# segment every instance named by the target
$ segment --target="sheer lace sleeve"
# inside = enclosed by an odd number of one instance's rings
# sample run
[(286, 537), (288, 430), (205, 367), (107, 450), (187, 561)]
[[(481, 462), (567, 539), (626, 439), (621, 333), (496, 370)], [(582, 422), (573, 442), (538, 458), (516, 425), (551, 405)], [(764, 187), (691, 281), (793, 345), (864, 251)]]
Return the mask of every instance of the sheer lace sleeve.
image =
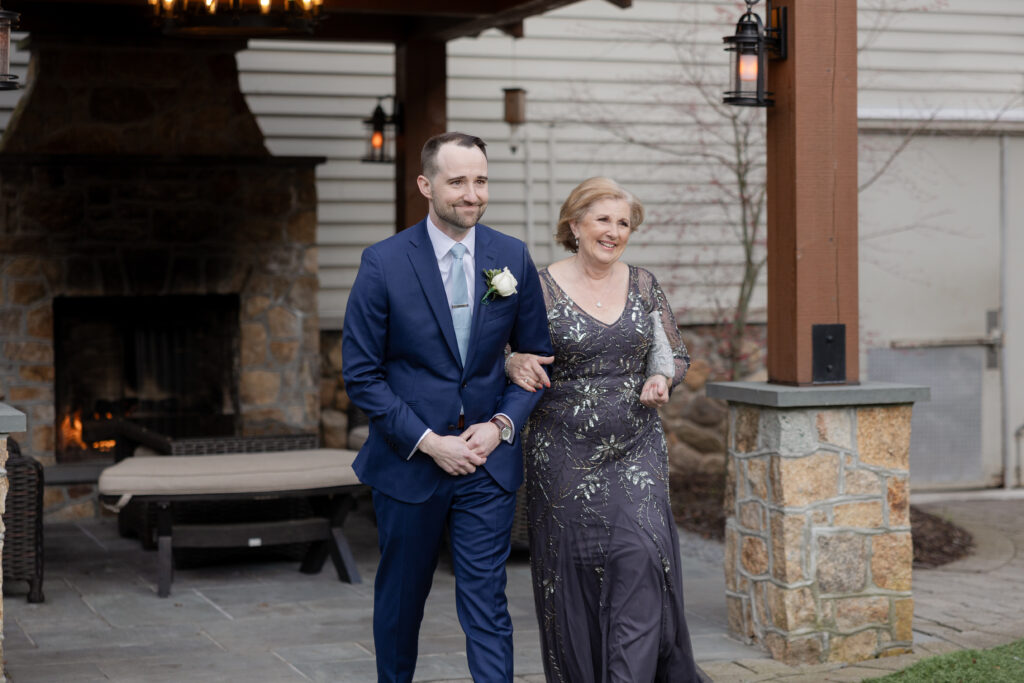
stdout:
[[(554, 300), (554, 296), (546, 276), (547, 268), (543, 267), (538, 273), (541, 283), (543, 296), (546, 310), (550, 310)], [(510, 358), (515, 355), (511, 348), (510, 344), (506, 344), (504, 352), (505, 359), (504, 368), (507, 380), (510, 376)]]
[(652, 350), (648, 357), (648, 374), (661, 373), (670, 378), (670, 384), (673, 388), (683, 380), (690, 365), (690, 358), (667, 300), (655, 277), (649, 271), (638, 269), (639, 285), (643, 298), (651, 303), (649, 309), (655, 334)]

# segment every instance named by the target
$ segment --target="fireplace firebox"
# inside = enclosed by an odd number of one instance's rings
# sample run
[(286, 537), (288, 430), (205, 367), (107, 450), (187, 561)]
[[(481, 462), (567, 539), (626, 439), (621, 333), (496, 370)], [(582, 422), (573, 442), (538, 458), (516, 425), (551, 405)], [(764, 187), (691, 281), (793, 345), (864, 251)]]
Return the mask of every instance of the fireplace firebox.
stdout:
[(54, 298), (56, 434), (58, 462), (76, 462), (112, 453), (123, 456), (114, 439), (87, 440), (89, 423), (125, 419), (156, 432), (179, 437), (233, 435), (239, 413), (238, 386), (239, 354), (239, 297), (235, 295), (126, 296)]

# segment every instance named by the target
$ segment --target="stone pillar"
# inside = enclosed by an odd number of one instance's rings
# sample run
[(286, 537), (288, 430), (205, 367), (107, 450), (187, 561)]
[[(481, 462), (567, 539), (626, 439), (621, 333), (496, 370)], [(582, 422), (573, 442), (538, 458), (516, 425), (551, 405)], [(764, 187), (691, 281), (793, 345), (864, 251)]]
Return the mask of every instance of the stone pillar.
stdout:
[[(5, 468), (8, 456), (7, 443), (8, 435), (12, 433), (21, 433), (25, 431), (26, 425), (25, 415), (5, 404), (0, 403), (0, 515), (6, 510), (6, 500), (8, 488), (8, 481)], [(2, 561), (4, 526), (0, 519), (0, 561)], [(3, 610), (2, 591), (0, 591), (0, 632), (3, 632)], [(0, 640), (0, 662), (4, 659), (2, 638)], [(0, 681), (6, 680), (1, 669), (0, 671)], [(0, 589), (2, 589), (2, 572), (0, 572)]]
[(725, 569), (729, 627), (737, 636), (763, 644), (774, 658), (790, 664), (850, 662), (911, 651), (913, 604), (911, 589), (912, 550), (909, 511), (909, 455), (912, 403), (928, 399), (928, 388), (870, 382), (855, 386), (794, 387), (750, 382), (708, 384), (708, 396), (729, 400), (728, 478), (725, 501), (727, 512)]

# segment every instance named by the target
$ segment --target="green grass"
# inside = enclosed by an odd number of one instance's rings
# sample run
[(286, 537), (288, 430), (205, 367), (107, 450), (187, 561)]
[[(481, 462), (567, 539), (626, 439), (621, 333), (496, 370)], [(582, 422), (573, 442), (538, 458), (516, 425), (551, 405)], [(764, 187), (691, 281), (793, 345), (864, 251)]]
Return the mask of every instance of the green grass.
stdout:
[(1024, 639), (1006, 645), (986, 650), (968, 650), (952, 652), (923, 660), (901, 671), (879, 678), (869, 679), (873, 683), (1020, 683), (1024, 680)]

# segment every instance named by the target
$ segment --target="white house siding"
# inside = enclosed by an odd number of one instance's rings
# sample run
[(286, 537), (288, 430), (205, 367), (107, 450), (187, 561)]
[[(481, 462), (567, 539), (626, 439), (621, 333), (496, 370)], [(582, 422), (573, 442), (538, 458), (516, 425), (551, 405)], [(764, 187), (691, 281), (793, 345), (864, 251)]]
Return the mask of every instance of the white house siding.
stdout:
[(1024, 52), (1024, 4), (1017, 0), (917, 0), (913, 3), (890, 0), (861, 1), (861, 7), (923, 5), (923, 9), (876, 13), (861, 11), (861, 41), (865, 46), (860, 55), (860, 115), (862, 120), (935, 117), (941, 121), (964, 119), (989, 120), (1003, 109), (1002, 120), (1024, 122), (1024, 107), (1020, 98), (1024, 89), (1024, 74), (1021, 57)]
[[(680, 57), (674, 42), (681, 36), (698, 39), (697, 53), (710, 50), (716, 63), (708, 70), (718, 81), (725, 81), (727, 64), (720, 37), (730, 29), (735, 17), (718, 14), (721, 4), (647, 0), (626, 12), (602, 0), (591, 0), (526, 21), (526, 39), (514, 40), (496, 31), (449, 43), (449, 127), (477, 133), (490, 143), (491, 202), (485, 221), (510, 233), (526, 239), (527, 197), (532, 211), (531, 249), (539, 265), (561, 257), (564, 252), (552, 244), (551, 233), (560, 203), (575, 184), (591, 175), (611, 175), (637, 194), (648, 209), (649, 220), (631, 242), (628, 260), (653, 269), (670, 293), (681, 320), (706, 321), (716, 308), (728, 308), (740, 274), (741, 252), (730, 233), (732, 207), (721, 202), (709, 188), (708, 165), (686, 153), (696, 146), (691, 124), (681, 119), (677, 108), (699, 100), (694, 92), (677, 87)], [(393, 166), (360, 163), (366, 142), (362, 121), (371, 111), (378, 95), (393, 93), (393, 52), (390, 46), (255, 41), (239, 57), (242, 86), (275, 154), (315, 154), (329, 157), (318, 172), (320, 196), (320, 312), (324, 327), (339, 325), (362, 248), (390, 234), (393, 228)], [(530, 123), (514, 134), (503, 120), (503, 87), (526, 88)], [(677, 151), (675, 155), (661, 154), (622, 142), (602, 121), (629, 122), (629, 131)], [(755, 308), (764, 308), (764, 288), (756, 292)], [(529, 188), (525, 185), (527, 153), (531, 156)]]
[[(541, 265), (562, 255), (549, 238), (560, 202), (577, 182), (592, 175), (611, 175), (637, 194), (649, 210), (649, 221), (634, 238), (626, 258), (652, 269), (670, 292), (674, 308), (683, 322), (706, 322), (733, 302), (742, 258), (733, 231), (736, 209), (716, 192), (708, 164), (697, 155), (696, 129), (683, 109), (701, 102), (695, 88), (681, 84), (695, 71), (708, 81), (712, 92), (723, 89), (728, 63), (720, 41), (738, 18), (737, 2), (723, 1), (640, 0), (624, 11), (603, 0), (586, 0), (525, 22), (525, 38), (515, 40), (494, 30), (448, 44), (450, 127), (475, 132), (490, 142), (492, 184), (488, 223), (526, 238), (526, 146), (530, 153), (531, 250)], [(324, 154), (330, 161), (320, 168), (321, 312), (325, 327), (339, 324), (362, 247), (392, 233), (393, 166), (359, 163), (366, 142), (361, 120), (370, 113), (378, 95), (393, 93), (393, 55), (391, 46), (255, 42), (239, 58), (244, 87), (275, 154)], [(1021, 120), (1019, 59), (1024, 11), (1018, 0), (877, 0), (861, 3), (860, 108), (865, 127), (891, 127), (894, 121), (934, 118), (933, 129), (949, 118), (984, 117), (1000, 111), (1003, 121)], [(503, 121), (502, 91), (507, 86), (527, 89), (529, 123), (515, 134), (516, 152), (510, 148), (510, 129)], [(677, 153), (667, 154), (623, 142), (613, 128)], [(865, 156), (879, 164), (892, 140), (869, 141)], [(764, 314), (764, 276), (753, 301), (755, 317)], [(713, 126), (721, 119), (704, 107), (701, 116)]]

